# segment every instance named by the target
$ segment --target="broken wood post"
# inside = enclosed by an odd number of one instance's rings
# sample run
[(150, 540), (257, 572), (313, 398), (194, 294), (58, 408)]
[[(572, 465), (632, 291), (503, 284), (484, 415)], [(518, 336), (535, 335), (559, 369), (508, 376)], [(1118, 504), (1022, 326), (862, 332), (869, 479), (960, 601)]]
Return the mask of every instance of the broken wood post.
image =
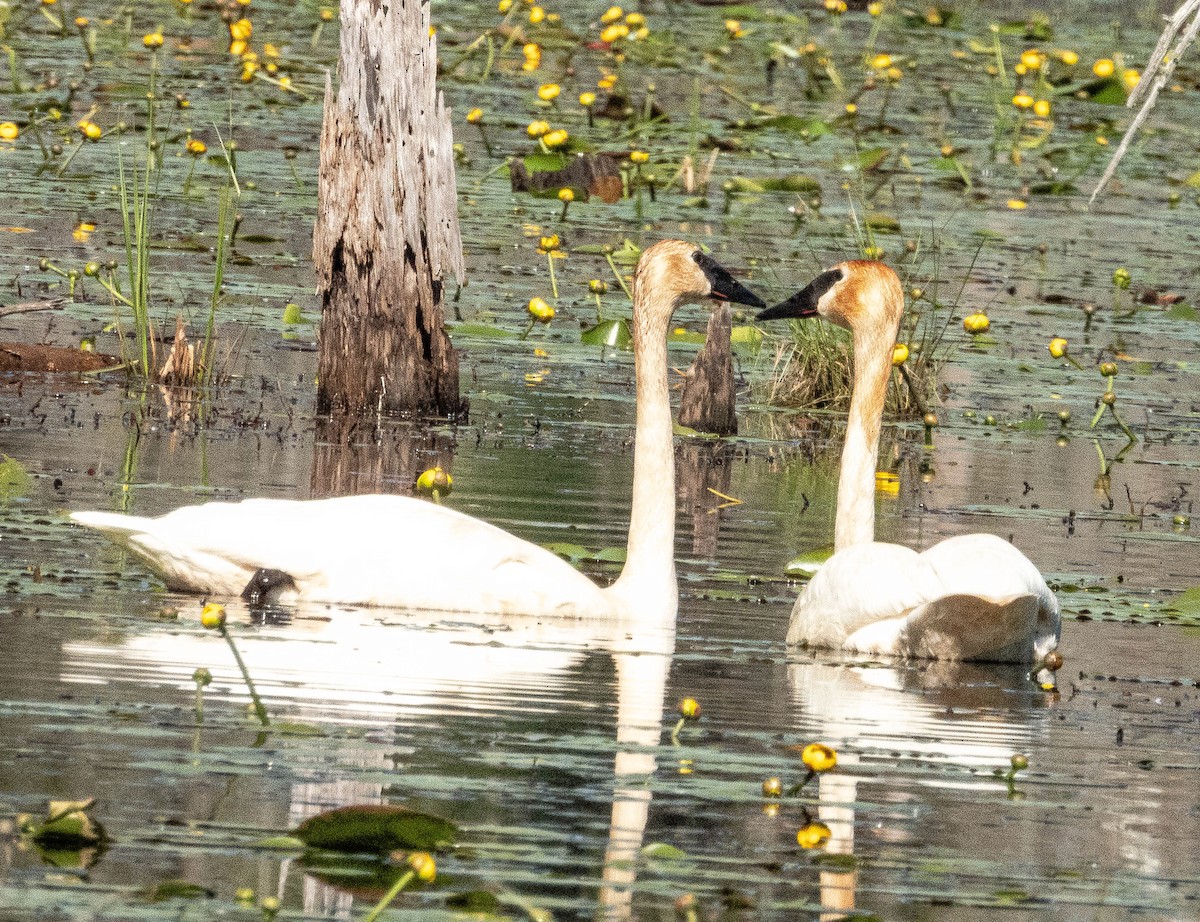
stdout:
[(678, 417), (679, 424), (701, 432), (733, 436), (737, 431), (734, 378), (731, 340), (732, 328), (732, 313), (728, 305), (715, 305), (709, 320), (705, 342), (686, 374)]
[(430, 34), (428, 0), (341, 0), (340, 85), (335, 98), (328, 76), (320, 150), (319, 205), (312, 252), (323, 310), (319, 338), (317, 412), (461, 416), (467, 403), (459, 396), (458, 359), (444, 327), (443, 280), (451, 272), (462, 285), (464, 269), (457, 217), (451, 122), (436, 86), (436, 42)]

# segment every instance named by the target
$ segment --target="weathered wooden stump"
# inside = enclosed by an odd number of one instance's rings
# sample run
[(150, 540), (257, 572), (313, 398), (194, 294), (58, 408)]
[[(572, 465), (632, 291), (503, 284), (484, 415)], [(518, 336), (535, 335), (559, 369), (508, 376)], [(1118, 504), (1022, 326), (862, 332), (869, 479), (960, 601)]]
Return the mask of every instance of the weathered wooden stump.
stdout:
[(736, 407), (731, 339), (732, 327), (732, 313), (728, 305), (717, 305), (711, 314), (707, 329), (706, 341), (687, 372), (682, 392), (678, 417), (679, 424), (702, 432), (733, 436), (737, 431)]
[(341, 77), (336, 99), (328, 78), (321, 143), (319, 201), (313, 255), (322, 307), (319, 347), (318, 413), (370, 413), (459, 416), (467, 409), (459, 394), (458, 358), (444, 329), (443, 278), (451, 271), (461, 285), (465, 273), (458, 225), (450, 117), (436, 88), (436, 43), (429, 33), (428, 3), (421, 0), (341, 0)]

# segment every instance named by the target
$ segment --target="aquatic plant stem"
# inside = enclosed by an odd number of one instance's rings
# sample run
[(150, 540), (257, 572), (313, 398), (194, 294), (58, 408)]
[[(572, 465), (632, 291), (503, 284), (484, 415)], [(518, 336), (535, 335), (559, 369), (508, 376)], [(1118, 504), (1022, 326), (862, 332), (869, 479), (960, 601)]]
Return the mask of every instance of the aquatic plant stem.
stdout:
[(415, 871), (409, 870), (400, 877), (392, 887), (368, 914), (364, 917), (363, 922), (374, 922), (381, 915), (400, 892), (413, 880), (416, 875)]
[(927, 409), (922, 397), (905, 363), (901, 363), (898, 367), (902, 377), (917, 407), (919, 414), (923, 417), (928, 413)]
[(671, 732), (670, 737), (673, 745), (677, 746), (681, 746), (679, 735), (687, 721), (687, 717), (681, 717), (676, 724)]
[(617, 267), (611, 253), (606, 253), (605, 257), (620, 286), (628, 298), (632, 301), (633, 297), (629, 288)]
[(557, 300), (559, 298), (554, 264), (554, 257), (553, 252), (547, 251), (547, 257), (553, 297)]
[(226, 626), (222, 623), (219, 627), (221, 635), (227, 642), (231, 650), (252, 698), (256, 714), (261, 724), (265, 727), (270, 727), (270, 719), (253, 683), (247, 667), (238, 650)]
[(804, 778), (796, 784), (788, 788), (785, 792), (785, 796), (797, 796), (809, 782), (817, 775), (816, 771), (810, 768)]
[(86, 142), (81, 139), (75, 146), (72, 151), (56, 172), (55, 176), (60, 178), (70, 165), (83, 147)]
[(203, 380), (208, 384), (212, 379), (212, 354), (214, 345), (215, 315), (220, 301), (224, 274), (232, 241), (230, 226), (236, 211), (234, 188), (228, 184), (221, 192), (218, 216), (218, 239), (216, 253), (216, 264), (208, 318), (201, 353), (201, 365)]

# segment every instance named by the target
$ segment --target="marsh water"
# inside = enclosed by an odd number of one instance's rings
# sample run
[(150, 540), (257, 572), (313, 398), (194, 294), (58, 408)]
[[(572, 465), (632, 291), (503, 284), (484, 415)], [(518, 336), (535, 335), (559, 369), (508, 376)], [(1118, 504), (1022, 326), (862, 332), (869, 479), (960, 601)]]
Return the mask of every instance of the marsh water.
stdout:
[[(200, 324), (210, 292), (220, 164), (175, 155), (189, 129), (217, 150), (216, 129), (237, 137), (242, 221), (218, 316), (223, 381), (203, 391), (133, 386), (122, 376), (19, 376), (0, 382), (0, 916), (16, 919), (259, 918), (238, 889), (280, 898), (284, 918), (361, 918), (398, 875), (381, 861), (331, 866), (258, 844), (320, 811), (349, 804), (398, 804), (435, 812), (461, 824), (460, 847), (439, 855), (437, 885), (400, 896), (392, 916), (456, 915), (455, 893), (497, 892), (500, 914), (567, 919), (687, 917), (677, 899), (691, 893), (702, 918), (1187, 920), (1200, 917), (1200, 607), (1185, 591), (1200, 582), (1192, 509), (1200, 452), (1194, 259), (1197, 74), (1185, 61), (1115, 192), (1089, 212), (1085, 196), (1126, 120), (1124, 110), (1062, 93), (1048, 138), (1015, 159), (992, 149), (1001, 117), (987, 70), (991, 22), (1033, 19), (1023, 5), (965, 6), (938, 29), (889, 9), (873, 42), (905, 68), (883, 113), (878, 89), (859, 95), (859, 127), (842, 120), (874, 22), (864, 11), (831, 20), (820, 7), (644, 5), (651, 38), (619, 70), (637, 102), (650, 81), (670, 120), (588, 129), (572, 98), (613, 64), (585, 45), (604, 9), (553, 8), (539, 73), (522, 73), (518, 41), (485, 80), (475, 37), (501, 20), (493, 4), (434, 4), (447, 92), (465, 157), (457, 171), (469, 283), (448, 307), (472, 415), (453, 427), (368, 419), (349, 432), (313, 416), (315, 313), (309, 257), (323, 70), (336, 60), (336, 22), (322, 28), (316, 7), (253, 3), (255, 41), (275, 42), (306, 100), (261, 81), (243, 85), (215, 9), (162, 5), (86, 13), (100, 30), (94, 69), (84, 71), (81, 39), (25, 5), (0, 4), (13, 76), (1, 68), (0, 123), (78, 84), (62, 138), (93, 105), (106, 130), (122, 118), (139, 124), (150, 61), (139, 36), (161, 25), (160, 86), (190, 101), (170, 117), (154, 233), (155, 318), (168, 330), (180, 310)], [(417, 473), (439, 463), (455, 477), (450, 505), (573, 556), (600, 581), (614, 577), (627, 523), (633, 413), (632, 356), (578, 341), (597, 313), (585, 282), (607, 278), (606, 316), (629, 315), (601, 249), (677, 235), (705, 243), (771, 300), (857, 250), (867, 214), (884, 257), (949, 312), (933, 445), (916, 422), (888, 421), (879, 464), (900, 482), (878, 496), (879, 536), (919, 548), (970, 530), (1009, 537), (1039, 565), (1062, 602), (1064, 667), (1053, 693), (1002, 667), (848, 661), (784, 648), (795, 584), (783, 576), (790, 558), (830, 544), (841, 416), (765, 405), (779, 330), (738, 344), (741, 436), (677, 441), (679, 612), (621, 626), (303, 607), (262, 616), (231, 604), (231, 631), (277, 727), (260, 733), (229, 646), (199, 625), (200, 599), (168, 592), (136, 560), (67, 522), (66, 510), (92, 508), (154, 514), (206, 499), (409, 491)], [(28, 132), (0, 149), (8, 205), (0, 222), (4, 303), (67, 295), (67, 282), (37, 266), (125, 258), (118, 201), (118, 144), (132, 158), (146, 140), (135, 130), (81, 148), (61, 175)], [(669, 189), (608, 205), (511, 194), (500, 155), (533, 151), (524, 125), (547, 113), (596, 146), (646, 148), (663, 183), (694, 143), (722, 139), (708, 196)], [(1030, 46), (1144, 62), (1166, 5), (1088, 3), (1052, 9), (1052, 38), (1001, 31), (1007, 66)], [(107, 294), (87, 277), (64, 308), (0, 319), (0, 338), (122, 350)], [(15, 815), (89, 797), (112, 842), (95, 853), (45, 854), (17, 833)], [(550, 288), (539, 236), (562, 235), (557, 318), (522, 341), (525, 302)], [(840, 765), (791, 798), (764, 800), (763, 779), (804, 780), (797, 747), (815, 740), (837, 747)], [(1102, 357), (1118, 361), (1119, 410), (1139, 439), (1132, 446), (1106, 416), (1091, 430)], [(723, 196), (722, 182), (799, 174), (818, 180), (822, 202), (766, 190)], [(799, 48), (816, 41), (844, 71), (845, 89), (817, 82), (771, 43)], [(699, 306), (678, 314), (671, 363), (685, 369), (707, 318)], [(821, 134), (758, 124), (748, 102), (824, 124)], [(823, 849), (801, 849), (796, 831), (818, 819), (833, 833)], [(961, 315), (982, 307), (992, 319), (987, 338), (961, 333)], [(533, 89), (552, 78), (565, 86), (558, 109), (539, 108)], [(703, 715), (670, 738), (682, 697), (698, 698)], [(1045, 342), (1065, 335), (1083, 369), (1051, 360)], [(495, 158), (460, 115), (481, 105)], [(198, 719), (192, 673), (203, 666), (214, 675)], [(1144, 289), (1183, 295), (1179, 304), (1139, 304)], [(1008, 785), (1002, 776), (1018, 752), (1030, 762)], [(952, 157), (968, 169), (969, 185), (946, 178)], [(305, 322), (283, 324), (284, 304), (299, 304)], [(1115, 268), (1134, 276), (1130, 291), (1113, 289)], [(1077, 188), (1035, 191), (1066, 175)]]

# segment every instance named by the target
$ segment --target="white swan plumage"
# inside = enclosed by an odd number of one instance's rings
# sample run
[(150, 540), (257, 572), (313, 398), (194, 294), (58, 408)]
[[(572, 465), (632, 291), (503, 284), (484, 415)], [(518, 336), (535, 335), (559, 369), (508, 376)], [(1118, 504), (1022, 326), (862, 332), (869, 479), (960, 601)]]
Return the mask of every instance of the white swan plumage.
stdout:
[(759, 319), (820, 317), (852, 330), (854, 361), (854, 385), (839, 479), (834, 553), (804, 589), (793, 606), (787, 644), (840, 649), (855, 653), (1041, 665), (1059, 643), (1060, 621), (1058, 602), (1035, 566), (1013, 545), (992, 534), (973, 534), (949, 538), (920, 553), (899, 545), (874, 542), (875, 464), (893, 351), (903, 310), (903, 289), (893, 270), (875, 261), (848, 261), (827, 270), (786, 301), (760, 313)]
[(666, 337), (671, 317), (679, 305), (711, 298), (763, 307), (763, 302), (693, 244), (667, 239), (644, 250), (633, 281), (633, 329), (637, 399), (631, 515), (625, 568), (616, 583), (603, 589), (547, 550), (464, 513), (411, 497), (368, 495), (315, 500), (251, 499), (236, 503), (213, 502), (181, 508), (153, 519), (87, 510), (70, 514), (77, 523), (99, 530), (128, 547), (173, 589), (227, 596), (243, 593), (252, 579), (265, 572), (286, 591), (275, 595), (300, 601), (431, 610), (587, 618), (621, 615), (637, 607), (675, 608), (678, 593), (674, 567), (674, 468), (672, 426), (667, 380)]

